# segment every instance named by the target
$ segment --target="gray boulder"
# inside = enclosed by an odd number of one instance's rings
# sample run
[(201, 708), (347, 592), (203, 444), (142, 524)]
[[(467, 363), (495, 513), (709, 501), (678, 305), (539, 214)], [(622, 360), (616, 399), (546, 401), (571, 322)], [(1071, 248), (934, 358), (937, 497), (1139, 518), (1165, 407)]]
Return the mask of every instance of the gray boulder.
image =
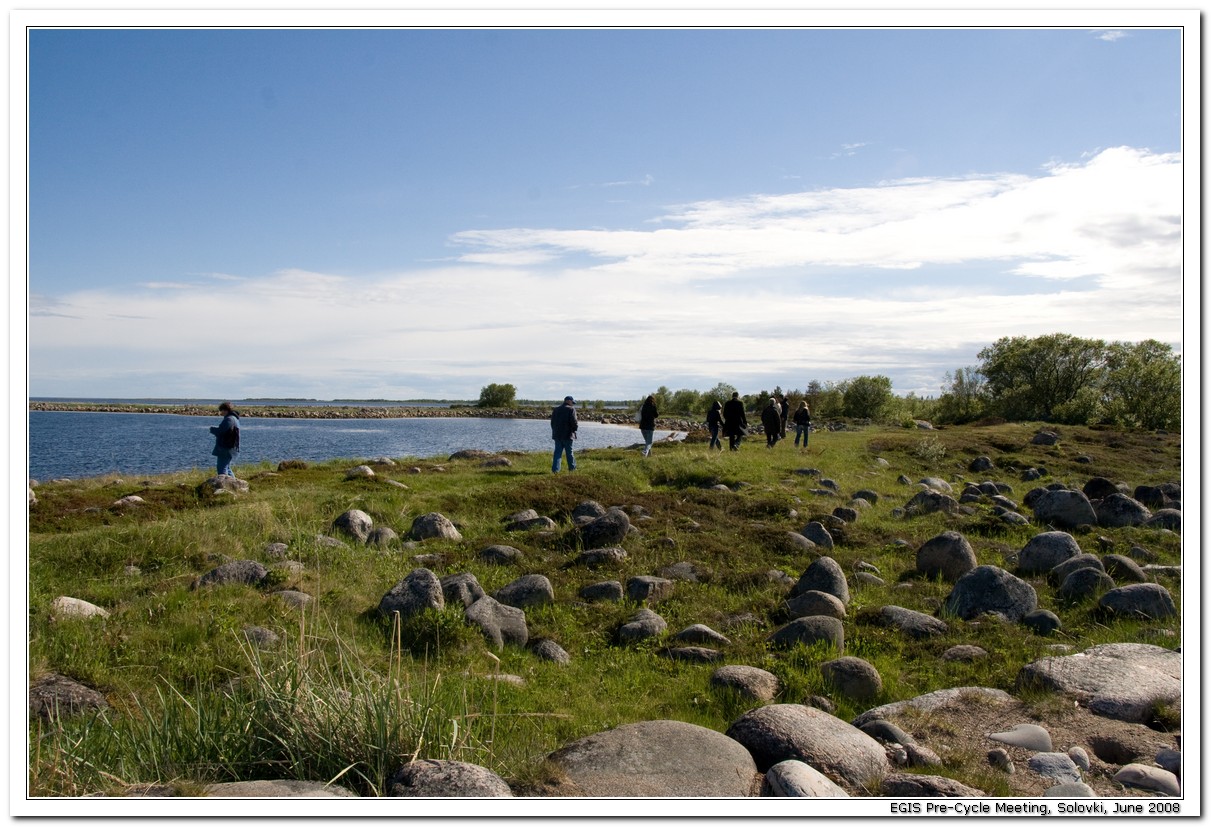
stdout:
[(609, 602), (617, 602), (623, 599), (624, 593), (623, 585), (618, 581), (610, 580), (585, 586), (580, 590), (579, 595), (582, 599), (594, 602), (602, 601)]
[(1124, 494), (1116, 492), (1100, 500), (1095, 507), (1098, 525), (1103, 527), (1112, 528), (1142, 525), (1152, 517), (1152, 513), (1140, 502)]
[(439, 539), (457, 541), (462, 541), (462, 536), (450, 520), (440, 513), (431, 512), (414, 519), (411, 527), (410, 536), (412, 540), (421, 541), (429, 539)]
[(1124, 785), (1158, 792), (1174, 797), (1182, 795), (1179, 781), (1173, 773), (1161, 768), (1134, 763), (1122, 767), (1114, 776), (1114, 780)]
[(575, 741), (548, 756), (548, 761), (562, 772), (581, 795), (600, 798), (623, 797), (749, 797), (757, 786), (758, 771), (752, 757), (742, 745), (720, 733), (697, 725), (675, 721), (657, 720), (625, 725)]
[(321, 782), (275, 779), (216, 783), (208, 785), (203, 790), (202, 797), (223, 798), (353, 798), (357, 795), (346, 788)]
[(484, 596), (465, 609), (465, 618), (467, 622), (479, 628), (487, 642), (498, 651), (503, 650), (506, 644), (524, 647), (529, 637), (525, 614), (521, 609), (503, 604), (489, 596)]
[(903, 773), (889, 775), (882, 780), (881, 796), (900, 798), (921, 798), (954, 797), (964, 798), (985, 797), (986, 792), (970, 787), (952, 779), (941, 776)]
[(520, 609), (524, 609), (554, 603), (554, 597), (552, 584), (546, 576), (539, 574), (530, 574), (521, 576), (496, 592), (494, 598), (501, 603)]
[(1048, 572), (1066, 561), (1078, 556), (1082, 553), (1079, 544), (1070, 534), (1062, 531), (1048, 531), (1036, 535), (1029, 540), (1019, 553), (1017, 569), (1020, 573), (1029, 574)]
[(878, 620), (882, 625), (897, 629), (914, 638), (921, 639), (943, 634), (949, 631), (949, 626), (940, 619), (923, 613), (897, 606), (888, 605), (881, 608), (878, 615)]
[(796, 618), (821, 615), (844, 619), (846, 615), (845, 604), (835, 595), (815, 590), (809, 590), (789, 599), (783, 604), (786, 611), (791, 618)]
[(776, 764), (791, 759), (807, 763), (834, 781), (861, 789), (885, 775), (890, 768), (883, 746), (857, 728), (821, 710), (796, 704), (774, 704), (751, 710), (740, 717), (727, 729), (727, 735), (742, 744), (752, 756), (759, 770), (766, 771)]
[(1017, 673), (1016, 688), (1034, 687), (1059, 692), (1072, 698), (1096, 714), (1123, 721), (1147, 724), (1158, 704), (1181, 701), (1181, 653), (1148, 644), (1120, 643), (1095, 646), (1079, 654), (1045, 658), (1026, 665)]
[(465, 608), (486, 595), (474, 574), (467, 572), (444, 576), (439, 580), (445, 604), (461, 603)]
[(1165, 508), (1157, 511), (1144, 524), (1145, 528), (1165, 529), (1177, 532), (1181, 531), (1181, 511), (1173, 508)]
[(571, 662), (571, 656), (557, 643), (547, 637), (529, 641), (528, 649), (541, 660), (562, 664), (567, 664)]
[(875, 667), (863, 659), (851, 656), (846, 656), (822, 663), (820, 667), (824, 679), (846, 698), (857, 701), (868, 701), (877, 696), (883, 689), (882, 679)]
[(103, 695), (94, 689), (57, 673), (47, 673), (30, 685), (28, 701), (30, 714), (49, 721), (63, 717), (90, 713), (108, 709), (109, 705)]
[(487, 563), (503, 565), (519, 561), (523, 557), (523, 553), (518, 549), (511, 546), (499, 544), (493, 544), (482, 549), (479, 553), (480, 559)]
[(760, 795), (764, 797), (844, 798), (849, 797), (844, 789), (804, 762), (793, 759), (789, 759), (773, 765), (764, 776)]
[(577, 527), (575, 531), (583, 548), (587, 550), (616, 546), (626, 537), (631, 527), (630, 520), (626, 513), (620, 509), (612, 508), (602, 515)]
[(1061, 629), (1062, 625), (1059, 617), (1049, 610), (1037, 609), (1022, 616), (1021, 623), (1037, 634), (1046, 636), (1052, 634)]
[(1034, 724), (1023, 723), (1015, 725), (1011, 730), (991, 734), (987, 736), (992, 740), (1038, 752), (1049, 752), (1053, 750), (1053, 742), (1049, 732), (1041, 726)]
[(904, 513), (908, 516), (919, 516), (941, 512), (949, 514), (958, 513), (960, 508), (959, 502), (949, 495), (930, 489), (925, 489), (918, 492), (905, 504)]
[(445, 599), (441, 582), (433, 572), (424, 568), (418, 568), (410, 572), (381, 598), (378, 610), (383, 617), (389, 618), (397, 611), (402, 618), (408, 618), (430, 609), (440, 611), (445, 607)]
[(775, 648), (790, 648), (801, 643), (808, 646), (821, 642), (827, 643), (840, 654), (844, 652), (844, 628), (841, 621), (833, 617), (821, 616), (813, 616), (796, 619), (774, 631), (768, 638), (768, 642)]
[(1069, 603), (1076, 603), (1084, 601), (1114, 589), (1116, 585), (1113, 579), (1100, 568), (1082, 567), (1071, 572), (1063, 581), (1057, 590), (1056, 595), (1060, 600)]
[(96, 617), (105, 619), (111, 615), (109, 611), (88, 601), (68, 596), (60, 596), (51, 602), (49, 609), (51, 619), (58, 621), (72, 618), (83, 619)]
[(460, 798), (483, 797), (512, 797), (512, 792), (505, 781), (495, 773), (483, 767), (463, 762), (447, 760), (423, 759), (406, 764), (391, 777), (387, 784), (387, 796), (392, 797), (455, 797)]
[(613, 546), (611, 547), (590, 549), (582, 552), (567, 565), (574, 566), (584, 566), (588, 568), (596, 568), (602, 566), (620, 563), (627, 558), (627, 553), (621, 547)]
[(400, 538), (394, 530), (386, 526), (379, 526), (371, 529), (365, 541), (368, 546), (379, 548), (385, 548), (398, 542)]
[(621, 642), (629, 642), (638, 641), (659, 636), (667, 630), (667, 622), (657, 614), (649, 609), (642, 608), (618, 629), (618, 636)]
[(1096, 525), (1097, 516), (1090, 501), (1082, 491), (1063, 490), (1045, 490), (1034, 499), (1031, 508), (1037, 521), (1064, 529), (1070, 529), (1085, 525)]
[(250, 560), (234, 560), (219, 566), (203, 575), (190, 586), (194, 589), (211, 586), (219, 586), (235, 584), (240, 585), (259, 586), (268, 574), (266, 567), (259, 562)]
[(1141, 583), (1148, 581), (1148, 577), (1138, 563), (1126, 556), (1115, 554), (1107, 554), (1102, 557), (1100, 562), (1108, 574), (1115, 578), (1132, 582)]
[(812, 562), (802, 574), (789, 595), (795, 597), (811, 590), (823, 592), (837, 597), (844, 605), (848, 605), (850, 598), (848, 586), (844, 572), (838, 563), (831, 557), (823, 556)]
[(727, 665), (714, 670), (710, 679), (710, 685), (714, 688), (732, 690), (746, 697), (764, 702), (772, 701), (781, 689), (779, 679), (768, 671), (755, 667), (743, 665)]
[(714, 645), (729, 645), (731, 642), (727, 637), (703, 624), (692, 624), (673, 636), (673, 640), (684, 643)]
[(916, 552), (916, 566), (918, 572), (930, 578), (939, 577), (948, 582), (954, 582), (960, 577), (976, 567), (977, 561), (974, 551), (967, 539), (957, 531), (945, 531), (924, 543)]
[(817, 546), (830, 551), (834, 548), (834, 541), (832, 535), (823, 524), (817, 521), (812, 521), (800, 532), (803, 536)]
[(606, 513), (607, 509), (599, 503), (592, 500), (581, 502), (576, 506), (571, 513), (573, 520), (583, 519), (581, 518), (595, 519), (602, 516)]
[(1136, 583), (1114, 589), (1103, 594), (1099, 602), (1099, 608), (1115, 615), (1153, 619), (1161, 619), (1178, 616), (1175, 604), (1168, 590), (1162, 585), (1155, 583)]
[(365, 544), (374, 525), (371, 517), (366, 512), (356, 509), (352, 509), (343, 513), (335, 519), (333, 524), (335, 528), (351, 536), (360, 543)]
[(957, 687), (936, 691), (902, 701), (895, 702), (868, 710), (855, 718), (851, 723), (858, 728), (876, 719), (892, 720), (904, 714), (914, 714), (936, 712), (955, 705), (971, 704), (983, 707), (997, 707), (1014, 703), (1013, 697), (1003, 690), (984, 687)]
[(666, 598), (672, 595), (674, 586), (674, 581), (663, 578), (650, 576), (636, 576), (627, 580), (626, 591), (628, 599), (638, 602), (650, 601), (655, 602)]
[(1037, 594), (1032, 586), (999, 567), (988, 565), (983, 565), (962, 576), (944, 602), (943, 611), (965, 620), (972, 620), (985, 613), (998, 614), (1015, 623), (1037, 607)]
[(1092, 568), (1098, 571), (1106, 571), (1103, 563), (1094, 555), (1086, 553), (1081, 553), (1067, 559), (1053, 567), (1048, 573), (1048, 580), (1054, 587), (1062, 584), (1069, 574), (1081, 568)]

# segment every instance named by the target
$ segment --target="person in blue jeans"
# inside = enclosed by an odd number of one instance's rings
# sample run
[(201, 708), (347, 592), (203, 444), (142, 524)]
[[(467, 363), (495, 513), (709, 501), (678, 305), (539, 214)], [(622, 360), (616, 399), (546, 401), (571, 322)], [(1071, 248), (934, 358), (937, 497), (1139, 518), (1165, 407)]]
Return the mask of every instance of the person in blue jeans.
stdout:
[(566, 396), (563, 404), (554, 408), (551, 417), (552, 438), (555, 444), (552, 466), (552, 472), (557, 474), (560, 470), (562, 456), (566, 454), (568, 471), (576, 471), (576, 466), (573, 451), (573, 444), (577, 434), (578, 426), (574, 405), (574, 400), (572, 396)]
[(225, 401), (220, 404), (219, 411), (223, 418), (220, 424), (209, 428), (211, 434), (215, 436), (215, 444), (212, 454), (216, 459), (217, 475), (234, 477), (231, 468), (234, 457), (239, 451), (239, 425), (238, 412), (233, 409), (230, 403)]
[(802, 446), (805, 450), (808, 446), (808, 440), (811, 428), (811, 421), (810, 410), (806, 401), (801, 401), (793, 417), (796, 426), (795, 447), (799, 446), (800, 437), (802, 437)]

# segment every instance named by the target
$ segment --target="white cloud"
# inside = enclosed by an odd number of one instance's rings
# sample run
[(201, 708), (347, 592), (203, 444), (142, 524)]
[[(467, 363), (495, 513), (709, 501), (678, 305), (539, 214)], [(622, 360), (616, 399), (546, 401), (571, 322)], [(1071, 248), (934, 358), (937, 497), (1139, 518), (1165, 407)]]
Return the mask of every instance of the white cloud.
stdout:
[(1098, 39), (1109, 42), (1113, 42), (1128, 37), (1128, 32), (1118, 29), (1095, 29), (1094, 32)]
[(468, 229), (451, 240), (466, 251), (458, 261), (403, 272), (361, 277), (286, 269), (266, 276), (172, 285), (174, 289), (92, 290), (30, 300), (30, 376), (33, 395), (71, 395), (88, 378), (129, 385), (108, 395), (187, 395), (171, 377), (206, 377), (210, 395), (273, 394), (284, 376), (294, 377), (290, 392), (319, 398), (428, 395), (474, 397), (488, 381), (512, 381), (524, 397), (543, 396), (545, 388), (570, 387), (586, 398), (635, 396), (676, 376), (703, 389), (723, 379), (741, 388), (804, 387), (808, 381), (882, 372), (892, 377), (898, 392), (937, 394), (943, 372), (976, 362), (976, 351), (1003, 335), (1037, 335), (1059, 331), (1095, 338), (1181, 340), (1181, 158), (1116, 147), (1078, 163), (1052, 165), (1035, 176), (997, 175), (891, 181), (875, 186), (699, 202), (670, 208), (645, 230)]

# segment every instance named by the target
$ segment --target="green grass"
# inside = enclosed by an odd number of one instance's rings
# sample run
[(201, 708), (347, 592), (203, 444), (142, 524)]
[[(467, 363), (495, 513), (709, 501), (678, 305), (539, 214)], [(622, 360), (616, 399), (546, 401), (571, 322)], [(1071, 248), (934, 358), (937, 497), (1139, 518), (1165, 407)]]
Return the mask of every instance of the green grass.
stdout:
[[(946, 529), (966, 534), (981, 563), (1002, 566), (1040, 527), (1005, 527), (981, 505), (975, 517), (893, 515), (915, 492), (898, 478), (993, 479), (1011, 484), (1016, 502), (1033, 486), (1058, 481), (1079, 486), (1094, 475), (1138, 485), (1180, 479), (1180, 436), (1062, 427), (1059, 446), (1031, 446), (1036, 425), (1008, 424), (926, 432), (890, 428), (815, 434), (806, 453), (784, 442), (771, 452), (752, 439), (738, 452), (708, 452), (703, 442), (658, 446), (649, 459), (623, 448), (582, 452), (578, 473), (551, 475), (546, 455), (515, 455), (512, 467), (486, 470), (474, 461), (410, 460), (371, 479), (345, 480), (352, 459), (278, 471), (266, 464), (235, 469), (252, 487), (246, 495), (216, 501), (197, 494), (200, 472), (126, 482), (110, 478), (41, 484), (30, 512), (29, 600), (30, 673), (60, 672), (103, 691), (113, 708), (100, 716), (64, 720), (56, 727), (30, 723), (30, 791), (36, 795), (78, 795), (138, 782), (173, 783), (187, 791), (205, 782), (275, 777), (341, 782), (364, 795), (382, 795), (389, 775), (412, 756), (471, 760), (523, 785), (542, 778), (544, 756), (573, 739), (625, 723), (669, 717), (723, 731), (752, 704), (708, 687), (713, 666), (679, 663), (658, 654), (663, 642), (620, 646), (614, 634), (638, 604), (583, 604), (576, 595), (589, 583), (653, 573), (676, 561), (694, 562), (702, 582), (678, 582), (671, 597), (653, 606), (674, 633), (695, 622), (721, 629), (728, 616), (749, 612), (761, 620), (727, 632), (726, 662), (761, 666), (782, 679), (780, 702), (799, 703), (814, 695), (830, 696), (844, 720), (876, 705), (951, 686), (980, 685), (1012, 690), (1018, 669), (1063, 642), (1079, 649), (1116, 640), (1169, 644), (1157, 631), (1181, 632), (1177, 623), (1107, 620), (1089, 604), (1061, 606), (1044, 577), (1030, 578), (1043, 607), (1060, 614), (1065, 630), (1047, 639), (1019, 626), (951, 620), (948, 634), (920, 643), (869, 621), (869, 615), (888, 603), (933, 614), (949, 592), (949, 584), (910, 577), (917, 546)], [(851, 577), (851, 601), (845, 622), (846, 652), (874, 663), (885, 681), (881, 696), (861, 705), (835, 694), (820, 675), (819, 664), (837, 655), (820, 647), (772, 651), (764, 640), (778, 624), (786, 589), (767, 578), (773, 568), (797, 578), (813, 559), (785, 537), (829, 513), (861, 488), (879, 492), (879, 502), (835, 535), (834, 557)], [(513, 648), (494, 654), (454, 607), (392, 627), (376, 615), (379, 598), (412, 569), (420, 553), (442, 555), (437, 575), (471, 571), (489, 594), (526, 573), (544, 573), (553, 583), (557, 604), (526, 612), (531, 638), (551, 637), (572, 655), (572, 664), (560, 667)], [(646, 510), (621, 564), (593, 571), (565, 565), (578, 551), (568, 534), (571, 509), (586, 499)], [(339, 513), (358, 507), (405, 537), (415, 516), (438, 510), (457, 524), (464, 539), (378, 549), (320, 545)], [(269, 561), (264, 547), (283, 541), (303, 571), (275, 574), (273, 588), (296, 588), (317, 598), (305, 613), (249, 586), (191, 590), (192, 581), (227, 558)], [(1119, 554), (1140, 543), (1172, 566), (1182, 559), (1177, 536), (1139, 529), (1100, 530), (1077, 538), (1084, 550), (1100, 554), (1095, 535), (1111, 538)], [(112, 612), (105, 620), (50, 620), (48, 604), (60, 594), (83, 598)], [(557, 520), (561, 530), (551, 535), (506, 532), (502, 518), (526, 507)], [(941, 652), (958, 643), (976, 643), (995, 655), (974, 663), (940, 661)], [(276, 630), (283, 641), (275, 650), (252, 651), (241, 631), (252, 624)], [(525, 556), (507, 567), (486, 564), (477, 553), (494, 542), (516, 546)], [(877, 567), (885, 586), (854, 585), (852, 575), (860, 561)], [(979, 455), (989, 455), (1000, 470), (971, 475), (966, 466)], [(1045, 467), (1050, 476), (1025, 484), (1011, 468)], [(131, 510), (111, 503), (132, 492), (147, 502)], [(521, 688), (487, 678), (496, 671), (524, 678)], [(822, 477), (838, 482), (838, 493), (816, 493)], [(1165, 583), (1180, 604), (1180, 583)]]

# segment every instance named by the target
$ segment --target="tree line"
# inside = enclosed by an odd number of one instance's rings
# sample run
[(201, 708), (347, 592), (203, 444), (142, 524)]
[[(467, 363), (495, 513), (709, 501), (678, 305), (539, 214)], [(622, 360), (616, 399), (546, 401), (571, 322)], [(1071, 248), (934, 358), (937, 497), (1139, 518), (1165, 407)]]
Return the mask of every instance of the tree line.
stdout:
[[(993, 418), (1066, 424), (1106, 424), (1129, 429), (1181, 429), (1181, 359), (1170, 346), (1151, 339), (1135, 343), (1087, 339), (1064, 334), (1052, 334), (1036, 337), (1003, 337), (978, 353), (979, 365), (961, 367), (946, 375), (939, 397), (895, 396), (890, 378), (883, 375), (862, 375), (839, 381), (810, 381), (804, 389), (783, 390), (780, 386), (740, 396), (748, 410), (760, 411), (772, 396), (784, 396), (793, 409), (806, 400), (815, 419), (851, 418), (909, 425), (915, 420), (928, 420), (937, 424), (960, 424)], [(702, 417), (714, 401), (726, 402), (737, 389), (724, 381), (707, 391), (659, 387), (651, 393), (662, 416)], [(481, 390), (478, 407), (509, 407), (516, 404), (516, 388), (511, 384), (490, 384)], [(630, 403), (636, 411), (641, 400)]]

